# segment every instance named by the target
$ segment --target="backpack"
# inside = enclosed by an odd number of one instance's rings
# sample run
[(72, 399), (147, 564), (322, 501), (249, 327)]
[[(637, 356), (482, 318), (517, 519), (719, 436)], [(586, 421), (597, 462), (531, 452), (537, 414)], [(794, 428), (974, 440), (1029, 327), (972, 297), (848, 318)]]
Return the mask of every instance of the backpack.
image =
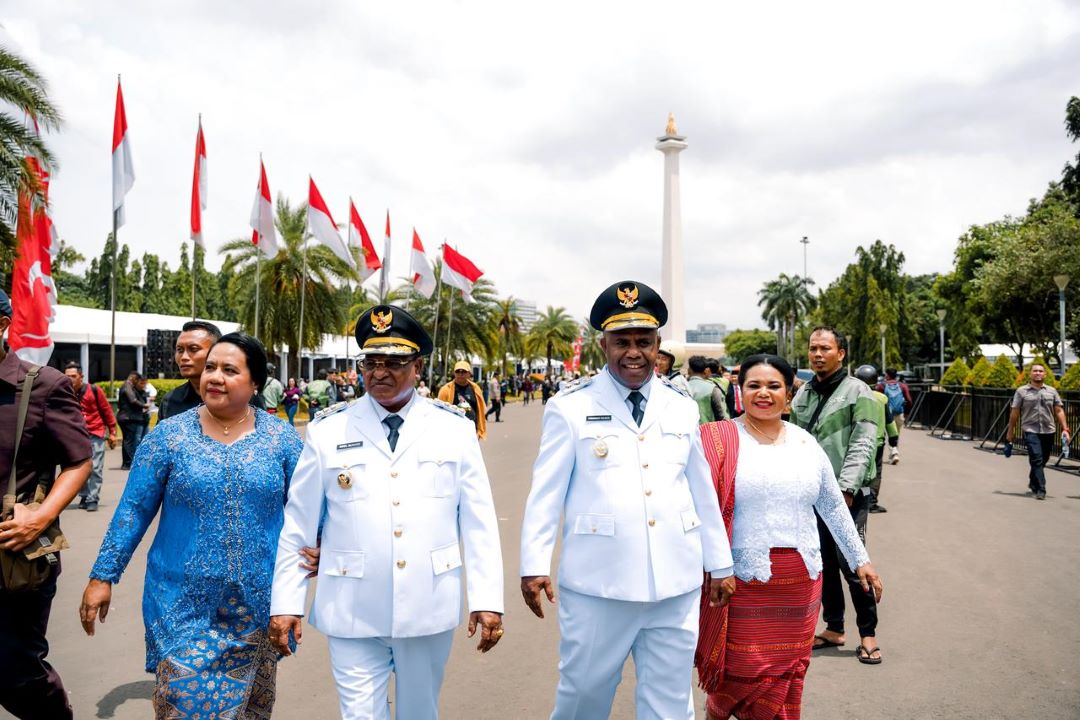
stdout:
[(904, 414), (905, 399), (903, 392), (899, 382), (892, 383), (886, 382), (884, 385), (884, 393), (888, 400), (888, 407), (894, 416)]

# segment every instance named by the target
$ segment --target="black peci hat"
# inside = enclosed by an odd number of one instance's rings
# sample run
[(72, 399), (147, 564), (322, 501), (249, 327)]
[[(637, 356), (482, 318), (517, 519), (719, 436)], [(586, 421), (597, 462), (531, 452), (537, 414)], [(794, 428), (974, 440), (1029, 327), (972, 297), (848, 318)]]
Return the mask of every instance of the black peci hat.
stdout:
[(589, 322), (595, 329), (603, 331), (612, 331), (635, 328), (657, 329), (666, 323), (668, 312), (665, 304), (658, 293), (643, 283), (628, 280), (615, 283), (601, 293), (595, 302), (590, 313)]
[(410, 314), (400, 307), (391, 305), (377, 305), (362, 313), (357, 322), (355, 335), (361, 354), (400, 355), (430, 355), (433, 349), (433, 344), (428, 334)]

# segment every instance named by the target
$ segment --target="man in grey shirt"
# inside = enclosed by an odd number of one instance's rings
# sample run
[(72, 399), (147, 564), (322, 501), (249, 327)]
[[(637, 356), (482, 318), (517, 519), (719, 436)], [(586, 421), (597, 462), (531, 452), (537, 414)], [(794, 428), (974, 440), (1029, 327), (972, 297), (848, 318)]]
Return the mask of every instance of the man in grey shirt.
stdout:
[(1055, 434), (1055, 415), (1062, 428), (1064, 443), (1069, 441), (1070, 433), (1060, 396), (1055, 388), (1045, 385), (1046, 367), (1036, 362), (1029, 371), (1029, 383), (1018, 388), (1013, 395), (1006, 435), (1006, 445), (1007, 455), (1011, 454), (1011, 447), (1017, 420), (1019, 420), (1027, 450), (1030, 467), (1029, 476), (1029, 489), (1038, 500), (1045, 500), (1046, 488), (1044, 468), (1049, 459)]

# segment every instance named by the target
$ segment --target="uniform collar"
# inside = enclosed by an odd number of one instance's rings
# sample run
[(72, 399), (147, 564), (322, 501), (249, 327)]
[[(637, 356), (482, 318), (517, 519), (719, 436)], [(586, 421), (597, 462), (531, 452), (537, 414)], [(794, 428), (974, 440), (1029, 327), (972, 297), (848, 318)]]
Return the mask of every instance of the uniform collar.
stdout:
[[(633, 390), (622, 383), (610, 369), (605, 365), (604, 371), (607, 373), (620, 397), (624, 402), (628, 401), (629, 395)], [(642, 394), (647, 402), (650, 396), (653, 378), (653, 374), (651, 372), (643, 385), (635, 390)]]
[[(405, 405), (396, 412), (392, 413), (372, 398), (370, 401), (377, 418), (380, 423), (388, 416), (392, 414), (398, 415), (404, 421), (410, 410), (416, 402), (417, 395), (414, 389)], [(367, 395), (370, 397), (370, 393)]]

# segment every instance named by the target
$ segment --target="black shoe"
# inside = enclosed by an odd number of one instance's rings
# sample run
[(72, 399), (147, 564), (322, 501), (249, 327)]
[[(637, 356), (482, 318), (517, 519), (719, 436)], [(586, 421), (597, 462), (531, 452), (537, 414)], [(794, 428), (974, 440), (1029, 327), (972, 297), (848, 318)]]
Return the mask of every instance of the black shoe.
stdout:
[(885, 507), (875, 503), (875, 504), (869, 507), (868, 512), (873, 513), (884, 513), (888, 511)]
[(131, 465), (121, 465), (119, 469), (123, 471), (128, 471), (131, 469), (130, 466)]
[(96, 512), (98, 509), (98, 502), (90, 502), (85, 505), (85, 510), (89, 512)]
[(81, 497), (78, 505), (78, 509), (85, 510), (87, 509), (87, 502), (85, 497)]
[(1035, 495), (1036, 500), (1044, 500), (1046, 499), (1046, 495), (1044, 492), (1040, 492)]

